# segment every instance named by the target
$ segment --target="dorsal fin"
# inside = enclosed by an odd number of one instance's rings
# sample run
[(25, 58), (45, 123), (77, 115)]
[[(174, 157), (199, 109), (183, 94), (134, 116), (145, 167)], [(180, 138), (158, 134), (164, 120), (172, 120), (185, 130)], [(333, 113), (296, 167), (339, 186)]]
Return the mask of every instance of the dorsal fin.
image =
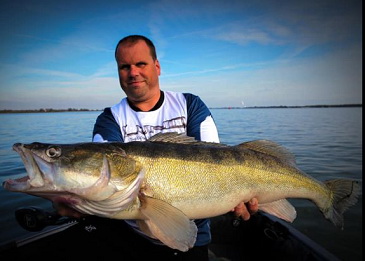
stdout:
[(223, 146), (227, 146), (227, 145), (220, 143), (209, 142), (199, 141), (197, 140), (193, 137), (187, 136), (186, 133), (168, 132), (166, 133), (159, 133), (153, 136), (148, 139), (149, 142), (157, 142), (178, 143), (182, 144), (199, 145), (209, 145), (221, 147)]
[(159, 133), (149, 138), (148, 141), (153, 142), (162, 142), (181, 143), (185, 143), (183, 144), (190, 143), (196, 143), (200, 142), (198, 141), (193, 137), (188, 136), (184, 133), (170, 132), (166, 132), (168, 133)]
[(238, 145), (236, 146), (243, 149), (249, 149), (255, 151), (275, 157), (288, 163), (294, 165), (296, 164), (295, 156), (289, 150), (282, 146), (272, 141), (266, 140), (255, 140), (253, 141), (245, 142)]

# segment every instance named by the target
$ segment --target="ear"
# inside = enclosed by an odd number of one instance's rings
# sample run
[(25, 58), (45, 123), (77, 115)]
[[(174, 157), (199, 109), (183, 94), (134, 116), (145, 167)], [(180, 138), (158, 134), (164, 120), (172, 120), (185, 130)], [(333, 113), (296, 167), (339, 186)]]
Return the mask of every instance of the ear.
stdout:
[(160, 64), (157, 58), (154, 63), (155, 63), (155, 66), (158, 74), (160, 77), (161, 71), (161, 69)]

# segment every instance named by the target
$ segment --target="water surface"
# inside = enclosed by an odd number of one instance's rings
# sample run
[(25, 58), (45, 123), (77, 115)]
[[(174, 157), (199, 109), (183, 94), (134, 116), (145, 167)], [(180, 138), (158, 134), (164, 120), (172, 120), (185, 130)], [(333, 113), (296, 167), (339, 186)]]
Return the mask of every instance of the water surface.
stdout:
[[(212, 113), (219, 131), (221, 142), (232, 145), (247, 141), (258, 139), (267, 139), (277, 142), (286, 147), (295, 154), (299, 168), (318, 179), (323, 180), (335, 178), (351, 178), (362, 179), (362, 108), (292, 108), (260, 109), (213, 109)], [(26, 171), (20, 158), (12, 149), (12, 145), (17, 142), (28, 143), (37, 141), (51, 143), (70, 143), (91, 141), (92, 130), (96, 118), (101, 112), (61, 112), (57, 113), (34, 113), (0, 114), (0, 181), (24, 176)], [(291, 200), (297, 209), (298, 216), (292, 225), (343, 260), (362, 260), (362, 196), (358, 204), (345, 213), (345, 230), (338, 230), (331, 223), (324, 219), (314, 204), (305, 200)], [(6, 192), (1, 186), (0, 191), (0, 243), (5, 243), (20, 237), (33, 234), (22, 229), (15, 221), (14, 212), (18, 207), (36, 206), (51, 210), (51, 204), (43, 199), (19, 193)]]

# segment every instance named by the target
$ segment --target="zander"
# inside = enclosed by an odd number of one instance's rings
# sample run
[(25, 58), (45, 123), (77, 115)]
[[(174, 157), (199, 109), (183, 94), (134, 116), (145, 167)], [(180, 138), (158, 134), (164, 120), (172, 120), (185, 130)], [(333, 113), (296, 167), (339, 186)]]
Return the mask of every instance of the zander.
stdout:
[(14, 180), (4, 181), (4, 187), (11, 191), (22, 192), (45, 198), (55, 202), (62, 202), (83, 213), (117, 219), (136, 219), (142, 231), (172, 248), (186, 251), (194, 245), (197, 231), (193, 219), (208, 218), (223, 214), (229, 211), (242, 201), (246, 202), (255, 197), (259, 202), (259, 209), (292, 223), (296, 216), (296, 210), (285, 198), (304, 198), (314, 202), (326, 218), (330, 220), (338, 227), (343, 227), (343, 213), (350, 206), (355, 204), (361, 192), (361, 181), (346, 179), (337, 179), (321, 182), (307, 175), (296, 167), (294, 156), (287, 150), (274, 142), (265, 140), (252, 141), (233, 146), (197, 141), (182, 134), (170, 133), (161, 133), (144, 142), (122, 143), (118, 142), (63, 144), (46, 144), (42, 143), (22, 144), (18, 143), (13, 145), (14, 151), (19, 152), (29, 176)]

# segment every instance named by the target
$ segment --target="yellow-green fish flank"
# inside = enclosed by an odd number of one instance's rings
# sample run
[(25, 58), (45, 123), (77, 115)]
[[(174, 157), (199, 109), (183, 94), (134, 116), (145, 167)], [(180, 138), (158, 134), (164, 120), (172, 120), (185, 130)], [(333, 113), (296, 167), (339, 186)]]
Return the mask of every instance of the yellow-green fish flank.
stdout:
[(348, 179), (338, 179), (322, 182), (315, 179), (298, 169), (295, 162), (295, 157), (286, 149), (272, 141), (262, 140), (247, 142), (234, 146), (211, 143), (199, 142), (186, 136), (174, 133), (157, 134), (146, 142), (121, 143), (117, 142), (102, 143), (56, 144), (33, 143), (29, 144), (14, 144), (14, 149), (21, 155), (29, 177), (16, 180), (8, 180), (3, 184), (7, 190), (27, 193), (49, 199), (56, 202), (61, 201), (83, 213), (118, 219), (137, 219), (141, 230), (152, 237), (157, 238), (170, 247), (185, 251), (194, 245), (197, 229), (192, 219), (207, 218), (226, 213), (242, 201), (246, 202), (255, 197), (259, 202), (259, 209), (291, 222), (296, 218), (296, 211), (286, 198), (301, 198), (313, 201), (325, 217), (339, 227), (343, 227), (343, 214), (346, 209), (355, 203), (361, 192), (360, 181)]

